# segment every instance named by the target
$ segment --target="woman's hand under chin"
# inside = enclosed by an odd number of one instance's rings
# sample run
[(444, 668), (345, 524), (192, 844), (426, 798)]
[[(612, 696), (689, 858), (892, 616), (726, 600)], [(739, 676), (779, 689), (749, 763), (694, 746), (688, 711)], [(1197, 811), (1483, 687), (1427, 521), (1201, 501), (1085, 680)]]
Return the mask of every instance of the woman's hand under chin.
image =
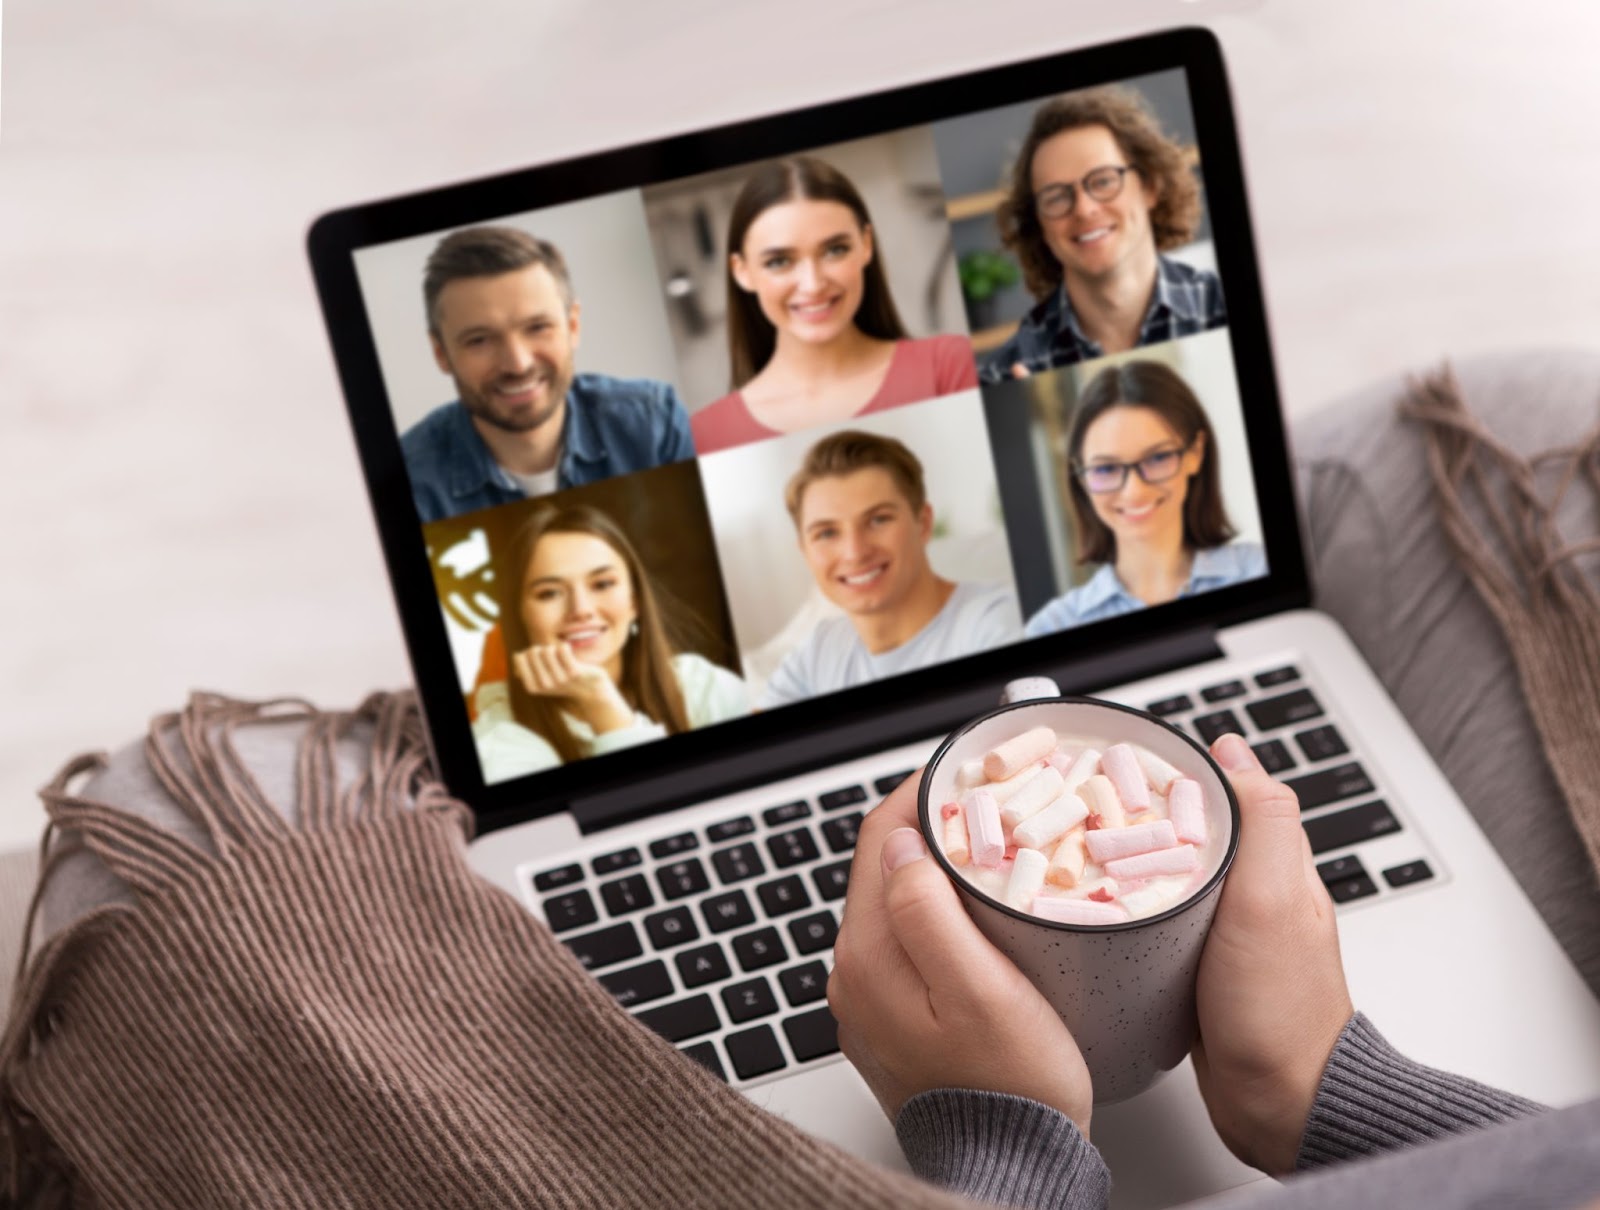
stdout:
[(622, 729), (633, 724), (634, 714), (605, 668), (580, 661), (567, 642), (544, 645), (534, 645), (512, 655), (512, 669), (527, 693), (557, 699), (563, 707), (583, 720), (596, 735)]

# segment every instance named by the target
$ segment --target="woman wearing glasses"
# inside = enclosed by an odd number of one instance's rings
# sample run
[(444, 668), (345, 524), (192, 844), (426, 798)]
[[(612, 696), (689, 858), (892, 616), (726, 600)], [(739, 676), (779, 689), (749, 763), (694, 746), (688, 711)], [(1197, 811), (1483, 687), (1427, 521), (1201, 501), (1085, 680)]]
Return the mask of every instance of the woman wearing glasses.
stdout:
[(1001, 239), (1020, 261), (1028, 289), (1039, 302), (1022, 317), (1016, 334), (984, 358), (979, 377), (991, 383), (1202, 332), (1227, 323), (1217, 275), (1162, 254), (1193, 242), (1201, 219), (1201, 193), (1183, 146), (1165, 136), (1137, 92), (1112, 86), (1065, 94), (1037, 109), (1012, 170), (1007, 195), (998, 212)]
[(1029, 620), (1024, 630), (1030, 638), (1265, 575), (1265, 555), (1258, 544), (1231, 541), (1237, 532), (1227, 516), (1221, 490), (1217, 447), (1210, 422), (1192, 390), (1177, 373), (1157, 361), (1135, 360), (1101, 370), (1081, 392), (1069, 439), (1071, 509), (1079, 563), (1101, 565), (1089, 580), (1050, 602)]

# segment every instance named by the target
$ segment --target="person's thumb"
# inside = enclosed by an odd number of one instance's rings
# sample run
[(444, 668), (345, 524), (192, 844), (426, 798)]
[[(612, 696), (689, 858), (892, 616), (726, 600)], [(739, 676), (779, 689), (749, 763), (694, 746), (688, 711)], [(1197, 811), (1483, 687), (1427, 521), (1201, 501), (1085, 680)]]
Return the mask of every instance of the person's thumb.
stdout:
[(950, 879), (930, 856), (921, 834), (914, 829), (902, 828), (890, 833), (882, 848), (883, 886), (890, 930), (929, 988), (964, 995), (992, 995), (998, 986), (995, 981), (1010, 964), (976, 928)]
[(1271, 777), (1242, 736), (1230, 734), (1218, 738), (1211, 752), (1229, 776), (1239, 805), (1240, 833), (1233, 880), (1243, 873), (1254, 886), (1297, 885), (1304, 877), (1310, 857), (1296, 794), (1291, 788)]

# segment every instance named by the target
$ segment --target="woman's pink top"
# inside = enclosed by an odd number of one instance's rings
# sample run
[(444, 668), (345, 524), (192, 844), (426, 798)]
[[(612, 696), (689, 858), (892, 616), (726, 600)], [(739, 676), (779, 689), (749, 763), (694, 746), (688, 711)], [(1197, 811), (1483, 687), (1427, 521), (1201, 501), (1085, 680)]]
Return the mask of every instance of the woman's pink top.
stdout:
[[(965, 336), (941, 335), (933, 337), (898, 341), (880, 389), (856, 415), (885, 410), (977, 387), (977, 372), (971, 344)], [(738, 390), (705, 406), (690, 417), (695, 450), (702, 455), (781, 435), (755, 419)]]

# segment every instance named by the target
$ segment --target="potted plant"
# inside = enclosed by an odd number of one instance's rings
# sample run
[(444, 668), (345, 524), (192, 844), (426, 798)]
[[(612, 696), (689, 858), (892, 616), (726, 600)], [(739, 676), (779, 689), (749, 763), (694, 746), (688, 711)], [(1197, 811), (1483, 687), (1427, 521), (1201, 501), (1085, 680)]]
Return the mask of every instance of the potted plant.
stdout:
[(1020, 282), (1020, 270), (1014, 261), (999, 251), (981, 250), (963, 254), (958, 261), (958, 275), (968, 311), (971, 327), (975, 332), (993, 326), (995, 322), (995, 300), (1002, 291)]

